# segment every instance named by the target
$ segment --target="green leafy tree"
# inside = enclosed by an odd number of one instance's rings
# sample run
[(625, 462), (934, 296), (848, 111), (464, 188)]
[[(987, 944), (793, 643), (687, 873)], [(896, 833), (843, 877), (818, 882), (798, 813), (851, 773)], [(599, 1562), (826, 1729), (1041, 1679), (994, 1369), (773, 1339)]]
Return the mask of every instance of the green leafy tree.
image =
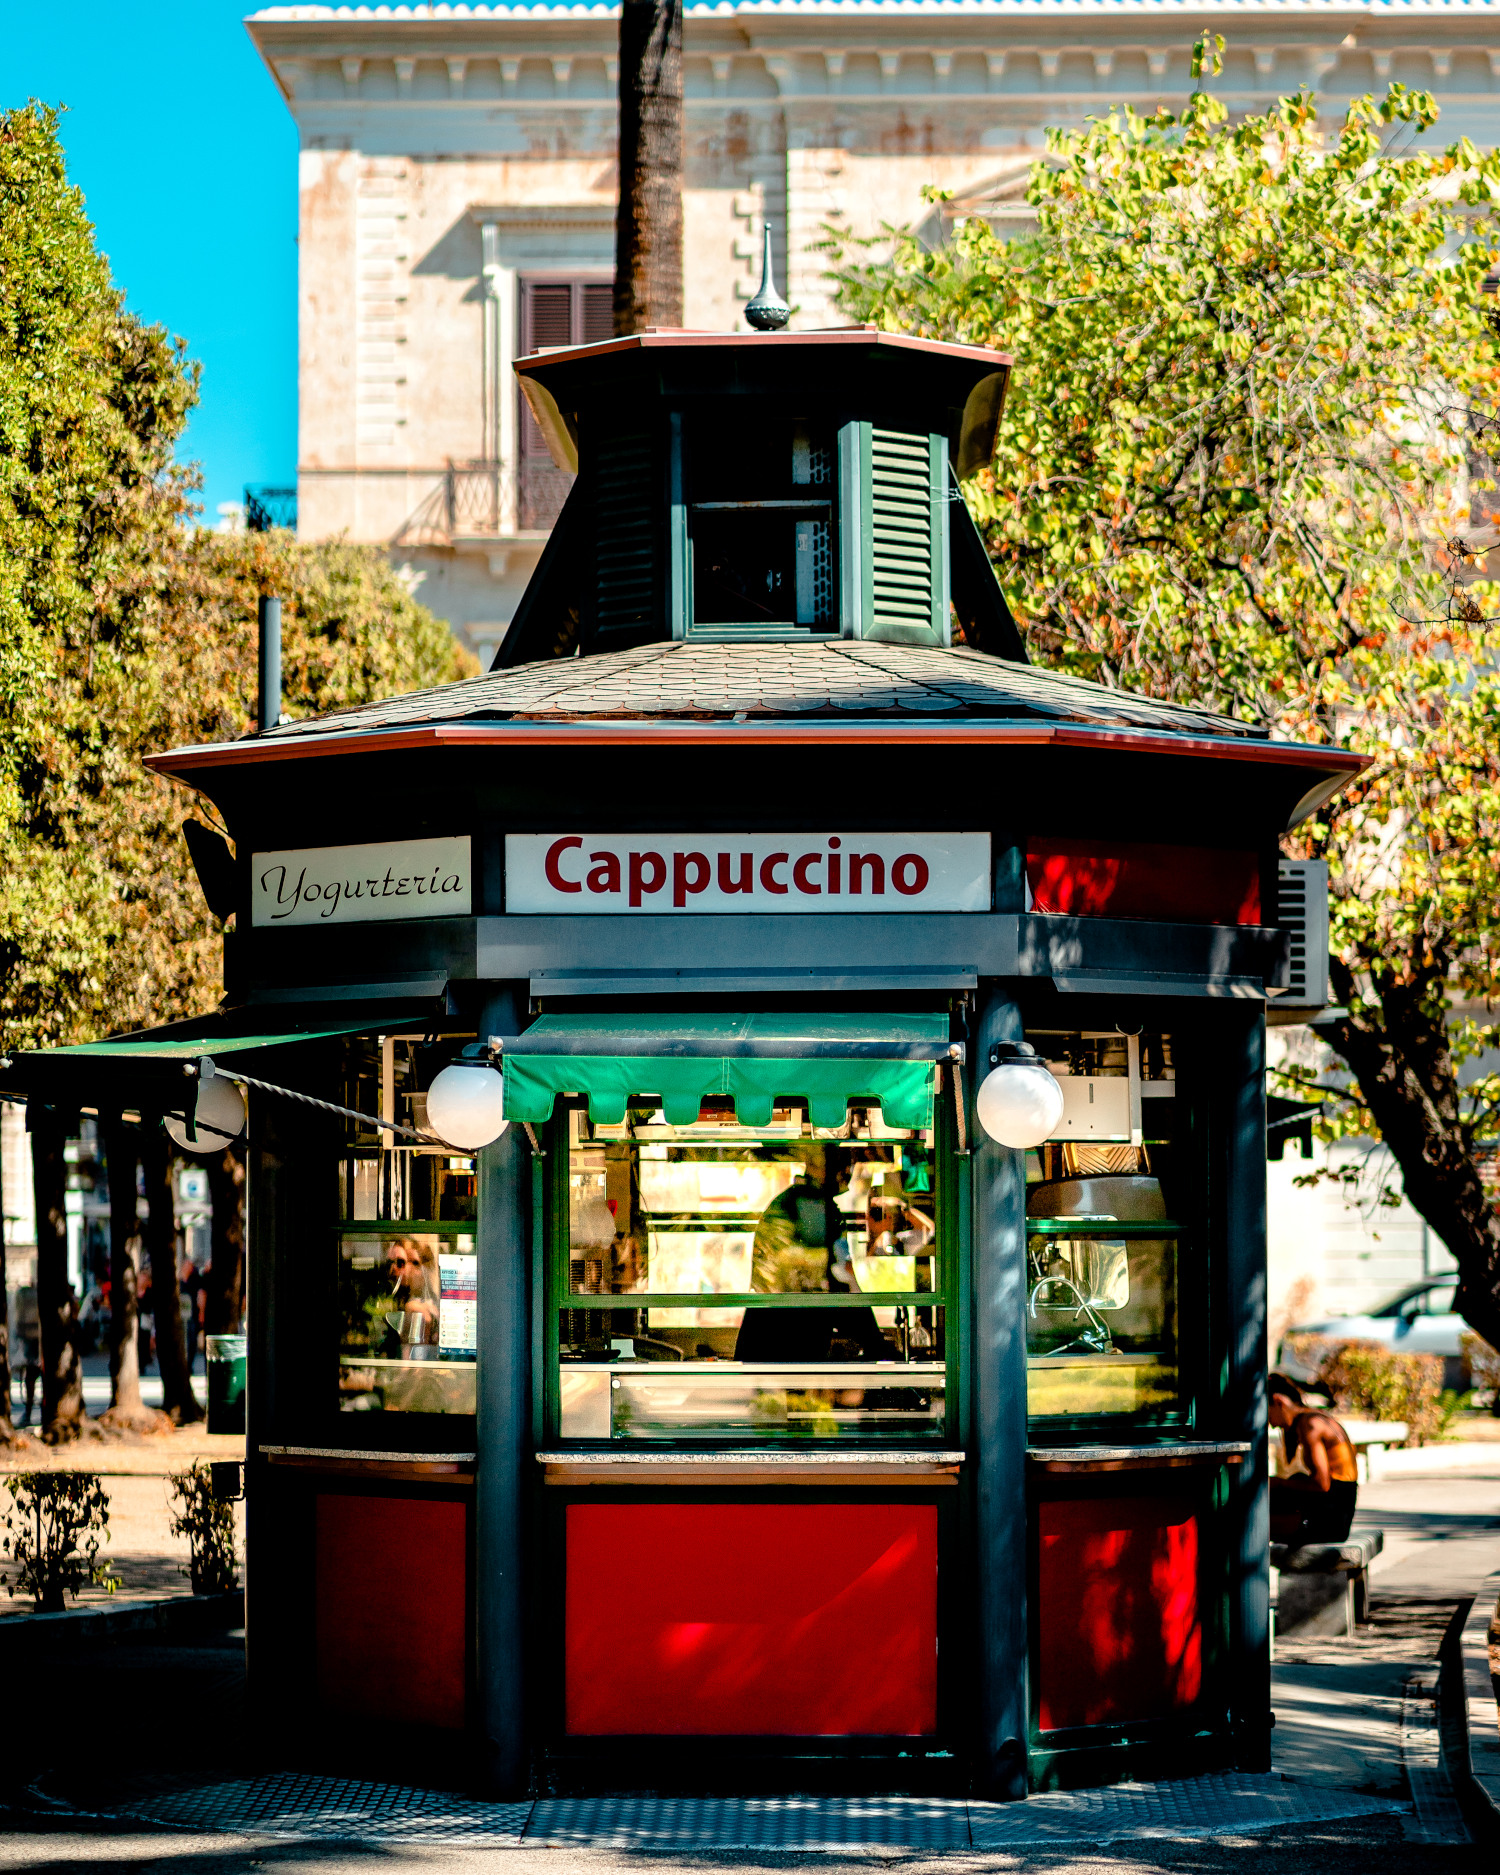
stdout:
[(1497, 632), (1474, 574), (1494, 482), (1488, 457), (1500, 387), (1500, 349), (1482, 288), (1498, 257), (1489, 209), (1500, 188), (1500, 156), (1417, 144), (1438, 117), (1431, 98), (1393, 85), (1383, 100), (1355, 99), (1338, 130), (1326, 133), (1306, 92), (1234, 123), (1206, 89), (1181, 114), (1114, 112), (1079, 131), (1054, 132), (1029, 181), (1038, 234), (1009, 246), (972, 218), (937, 252), (897, 235), (887, 254), (842, 247), (836, 263), (845, 310), (885, 327), (1012, 350), (1018, 369), (992, 468), (964, 487), (1035, 657), (1098, 681), (1268, 721), (1278, 734), (1348, 747), (1372, 758), (1360, 782), (1288, 839), (1288, 853), (1328, 857), (1333, 891), (1332, 965), (1339, 1015), (1321, 1030), (1351, 1072), (1336, 1129), (1379, 1132), (1399, 1162), (1408, 1196), (1460, 1260), (1459, 1309), (1491, 1343), (1500, 1332), (1500, 1220), (1480, 1178), (1478, 1144), (1493, 1133), (1500, 1081), (1472, 1070), (1500, 1035), (1489, 1013), (1500, 990), (1500, 770), (1493, 727), (1500, 698)]
[(106, 655), (119, 641), (116, 589), (186, 513), (187, 488), (172, 466), (172, 450), (196, 395), (197, 374), (177, 341), (129, 313), (96, 246), (80, 193), (68, 184), (55, 111), (35, 104), (0, 115), (0, 1019), (8, 1042), (70, 1034), (86, 1023), (102, 992), (113, 894), (108, 855), (77, 837), (77, 802), (107, 782), (106, 731), (92, 697)]
[[(292, 715), (361, 702), (471, 674), (476, 663), (413, 597), (376, 547), (299, 543), (289, 535), (216, 535), (192, 526), (194, 477), (172, 459), (198, 388), (182, 342), (131, 315), (96, 246), (80, 193), (68, 183), (56, 112), (36, 103), (0, 115), (0, 1042), (7, 1050), (78, 1040), (205, 1010), (221, 993), (221, 941), (180, 835), (192, 798), (142, 767), (143, 755), (177, 744), (238, 736), (254, 725), (256, 599), (265, 592), (284, 597), (286, 706)], [(38, 1253), (49, 1435), (69, 1437), (82, 1413), (74, 1380), (62, 1235), (49, 1227)], [(180, 1341), (170, 1215), (153, 1218), (152, 1289), (171, 1411), (198, 1417)], [(47, 1144), (36, 1173), (49, 1219), (61, 1162), (57, 1115), (33, 1137)], [(125, 1128), (112, 1128), (113, 1179), (133, 1191), (135, 1166)], [(130, 1362), (116, 1360), (118, 1406), (127, 1419), (140, 1411)], [(217, 1186), (236, 1205), (241, 1182), (226, 1175)], [(158, 1210), (170, 1206), (170, 1181), (160, 1173)]]

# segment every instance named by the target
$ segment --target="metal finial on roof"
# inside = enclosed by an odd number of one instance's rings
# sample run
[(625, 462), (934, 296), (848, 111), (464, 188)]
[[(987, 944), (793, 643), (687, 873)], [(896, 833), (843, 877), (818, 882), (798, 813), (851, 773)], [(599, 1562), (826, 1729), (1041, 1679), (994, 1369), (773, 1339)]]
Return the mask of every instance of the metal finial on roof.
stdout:
[(754, 330), (766, 332), (782, 330), (790, 319), (790, 307), (777, 290), (773, 275), (772, 248), (772, 223), (767, 219), (764, 228), (763, 273), (756, 295), (746, 304), (744, 317)]

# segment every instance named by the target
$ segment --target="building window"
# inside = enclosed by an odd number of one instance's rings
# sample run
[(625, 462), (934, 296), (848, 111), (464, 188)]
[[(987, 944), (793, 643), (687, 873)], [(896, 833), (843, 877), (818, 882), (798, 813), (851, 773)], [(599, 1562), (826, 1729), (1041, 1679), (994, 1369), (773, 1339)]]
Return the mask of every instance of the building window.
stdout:
[(801, 1106), (778, 1107), (764, 1129), (741, 1125), (731, 1102), (706, 1101), (695, 1124), (671, 1126), (655, 1103), (630, 1107), (620, 1125), (593, 1123), (575, 1107), (567, 1117), (566, 1187), (554, 1193), (551, 1327), (555, 1335), (556, 1425), (561, 1438), (616, 1442), (928, 1440), (945, 1432), (947, 1255), (934, 1134), (886, 1127), (879, 1108), (851, 1108), (843, 1128), (814, 1128)]
[[(477, 1335), (476, 1162), (435, 1141), (425, 1143), (350, 1121), (341, 1165), (340, 1224), (337, 1234), (339, 1338), (337, 1394), (339, 1412), (475, 1413)], [(453, 1044), (429, 1046), (418, 1036), (363, 1037), (348, 1048), (344, 1106), (420, 1131), (425, 1130), (426, 1087), (453, 1054)]]
[[(613, 336), (613, 285), (608, 281), (525, 277), (520, 282), (520, 342), (522, 354), (597, 342)], [(519, 526), (522, 531), (546, 531), (555, 523), (574, 478), (554, 463), (525, 398), (518, 391), (519, 481)]]
[(832, 425), (787, 419), (746, 426), (728, 443), (717, 425), (701, 422), (689, 426), (685, 468), (692, 572), (690, 635), (713, 638), (824, 635), (835, 631), (835, 570), (836, 436)]
[(1063, 1089), (1065, 1103), (1060, 1135), (1027, 1156), (1027, 1350), (1029, 1410), (1034, 1424), (1101, 1417), (1172, 1423), (1187, 1417), (1183, 1320), (1202, 1317), (1205, 1290), (1182, 1219), (1191, 1209), (1181, 1143), (1184, 1127), (1170, 1035), (1078, 1032), (1028, 1032)]

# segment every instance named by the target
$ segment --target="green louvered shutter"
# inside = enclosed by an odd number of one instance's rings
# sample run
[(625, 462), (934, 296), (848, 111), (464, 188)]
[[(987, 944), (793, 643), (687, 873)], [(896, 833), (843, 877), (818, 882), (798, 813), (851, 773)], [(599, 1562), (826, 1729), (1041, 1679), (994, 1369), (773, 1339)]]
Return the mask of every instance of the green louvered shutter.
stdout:
[(600, 649), (636, 642), (660, 633), (662, 625), (659, 585), (659, 535), (662, 501), (655, 471), (655, 452), (648, 431), (626, 431), (600, 438), (593, 453), (595, 494), (594, 637)]
[(945, 486), (934, 500), (934, 455), (943, 442), (925, 435), (872, 428), (870, 435), (870, 604), (862, 636), (875, 641), (940, 644), (946, 641), (947, 580)]

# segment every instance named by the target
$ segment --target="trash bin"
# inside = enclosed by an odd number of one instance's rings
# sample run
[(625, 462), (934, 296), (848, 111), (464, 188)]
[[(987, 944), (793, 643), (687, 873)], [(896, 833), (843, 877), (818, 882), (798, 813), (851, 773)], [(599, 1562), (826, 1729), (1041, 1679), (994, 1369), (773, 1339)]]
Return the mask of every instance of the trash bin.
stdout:
[(207, 1430), (211, 1433), (245, 1433), (246, 1339), (245, 1335), (221, 1335), (206, 1337), (207, 1404)]

